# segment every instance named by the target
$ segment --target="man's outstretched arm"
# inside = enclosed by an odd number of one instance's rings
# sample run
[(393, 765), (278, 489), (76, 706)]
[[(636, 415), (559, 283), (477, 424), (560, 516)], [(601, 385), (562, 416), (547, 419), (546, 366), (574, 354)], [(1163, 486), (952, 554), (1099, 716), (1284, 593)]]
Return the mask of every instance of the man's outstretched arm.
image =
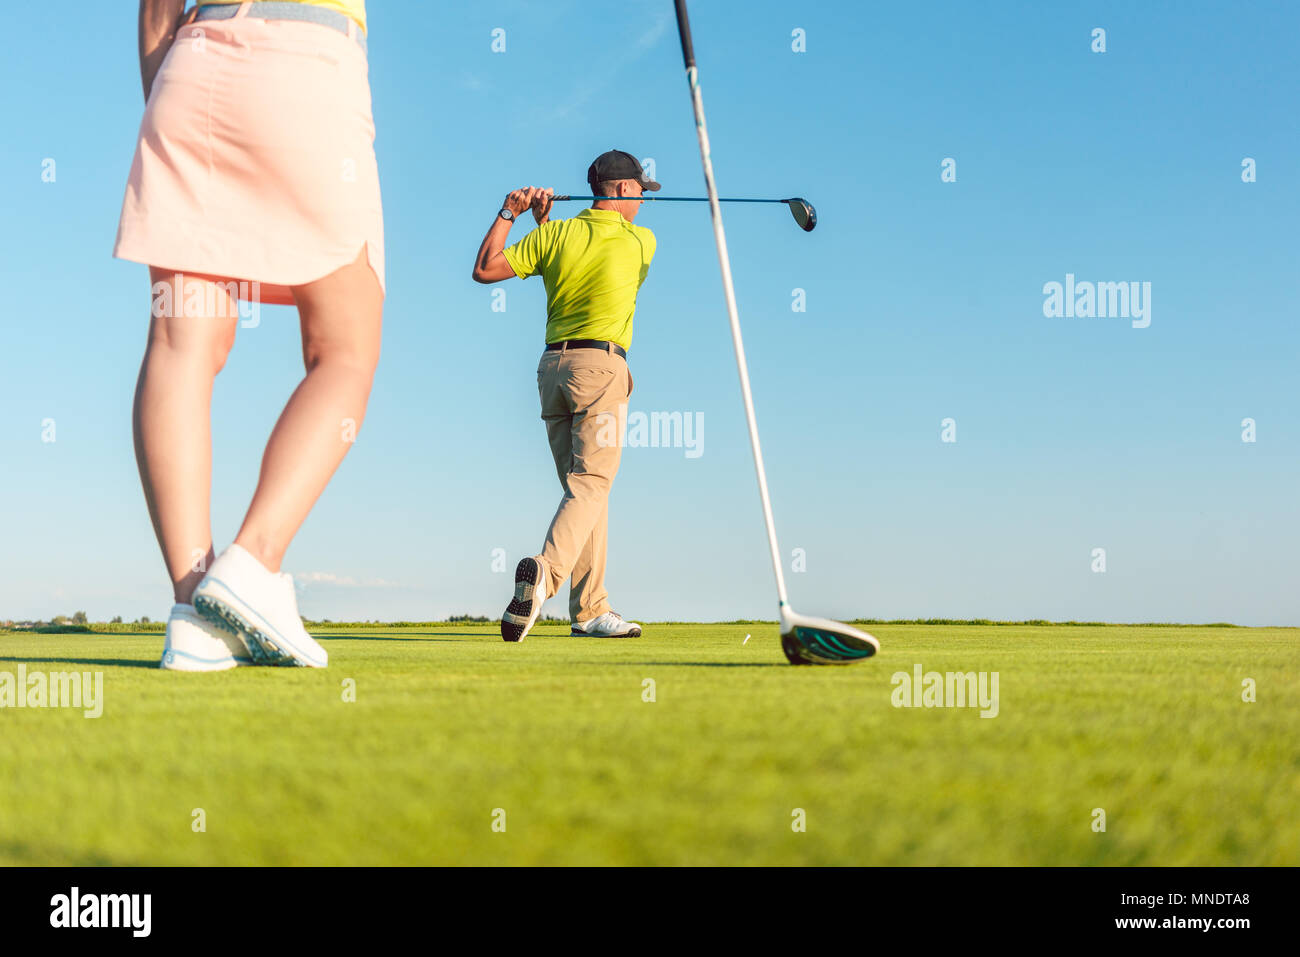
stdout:
[[(481, 243), (471, 276), (476, 282), (489, 284), (516, 276), (510, 264), (502, 253), (513, 222), (502, 218), (498, 213)], [(502, 208), (509, 209), (516, 217), (531, 208), (536, 222), (540, 225), (548, 221), (554, 190), (531, 187), (512, 191), (506, 198)]]

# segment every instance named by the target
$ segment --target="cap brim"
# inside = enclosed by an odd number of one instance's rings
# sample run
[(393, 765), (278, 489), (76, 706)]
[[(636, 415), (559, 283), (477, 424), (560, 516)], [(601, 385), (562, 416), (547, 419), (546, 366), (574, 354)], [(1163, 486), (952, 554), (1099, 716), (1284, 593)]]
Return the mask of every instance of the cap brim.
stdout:
[(643, 191), (657, 191), (661, 189), (661, 184), (657, 182), (653, 181), (646, 182), (642, 180)]

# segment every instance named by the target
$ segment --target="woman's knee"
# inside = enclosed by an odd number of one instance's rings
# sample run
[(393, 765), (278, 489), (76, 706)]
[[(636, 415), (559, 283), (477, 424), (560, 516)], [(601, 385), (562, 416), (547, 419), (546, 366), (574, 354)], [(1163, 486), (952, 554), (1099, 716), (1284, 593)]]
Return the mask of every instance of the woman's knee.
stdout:
[(238, 309), (228, 285), (209, 278), (168, 272), (151, 266), (152, 295), (149, 346), (150, 352), (163, 351), (173, 359), (209, 367), (214, 375), (222, 369), (233, 346), (237, 329)]
[(379, 342), (356, 337), (304, 336), (303, 349), (304, 365), (308, 373), (325, 364), (333, 368), (344, 369), (357, 376), (372, 380), (379, 360)]
[(363, 247), (356, 261), (316, 281), (294, 288), (294, 295), (300, 312), (304, 362), (308, 372), (325, 363), (342, 367), (372, 377), (379, 360), (382, 325), (383, 293), (375, 273), (369, 265)]
[(209, 368), (214, 376), (222, 370), (233, 347), (236, 334), (236, 322), (222, 318), (161, 316), (154, 318), (151, 323), (149, 339), (149, 352), (154, 356), (164, 355), (173, 360)]

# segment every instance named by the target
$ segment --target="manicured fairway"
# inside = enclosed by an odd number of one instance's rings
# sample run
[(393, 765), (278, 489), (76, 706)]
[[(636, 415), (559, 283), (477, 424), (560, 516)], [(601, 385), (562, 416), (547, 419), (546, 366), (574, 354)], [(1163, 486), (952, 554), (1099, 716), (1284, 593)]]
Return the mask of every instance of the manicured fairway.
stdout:
[[(787, 666), (771, 624), (654, 624), (640, 640), (568, 639), (566, 629), (545, 625), (520, 646), (503, 644), (492, 625), (432, 625), (406, 628), (344, 627), (316, 631), (332, 657), (328, 671), (247, 668), (211, 676), (158, 672), (162, 635), (0, 635), (0, 671), (103, 671), (104, 716), (88, 720), (75, 710), (0, 708), (0, 864), (721, 864), (1297, 864), (1300, 851), (1300, 629), (868, 625), (884, 644), (878, 658), (843, 669)], [(999, 673), (999, 714), (986, 719), (970, 708), (894, 708), (891, 674), (924, 670)], [(1257, 701), (1242, 702), (1243, 679), (1255, 681)], [(1106, 831), (1093, 832), (1094, 808), (1105, 809)], [(355, 704), (342, 701), (345, 679), (355, 680)], [(791, 830), (796, 808), (806, 814), (806, 832)], [(495, 808), (505, 810), (505, 832), (492, 830)], [(201, 807), (207, 831), (191, 829)], [(653, 678), (655, 702), (642, 700)]]

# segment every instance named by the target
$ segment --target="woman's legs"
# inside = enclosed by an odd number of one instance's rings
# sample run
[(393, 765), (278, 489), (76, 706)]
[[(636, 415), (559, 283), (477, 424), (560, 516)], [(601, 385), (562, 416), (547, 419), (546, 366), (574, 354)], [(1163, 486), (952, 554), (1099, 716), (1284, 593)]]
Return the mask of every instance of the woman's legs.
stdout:
[(273, 431), (264, 454), (258, 486), (236, 542), (270, 570), (277, 573), (287, 547), (357, 436), (365, 412), (380, 351), (383, 293), (363, 248), (356, 261), (317, 281), (293, 289), (300, 315), (306, 376), (294, 392)]
[[(151, 320), (147, 347), (138, 378), (133, 414), (136, 458), (149, 511), (173, 586), (175, 602), (187, 603), (212, 558), (210, 512), (211, 459), (210, 412), (213, 383), (233, 345), (238, 317), (237, 307), (224, 288), (207, 280), (187, 277), (178, 285), (176, 275), (151, 267), (151, 283), (156, 303), (161, 282), (173, 306)], [(201, 310), (192, 306), (197, 300), (205, 304)]]
[[(182, 289), (171, 272), (153, 268), (150, 281), (165, 285), (174, 305), (169, 314), (151, 319), (147, 348), (138, 379), (133, 416), (136, 456), (148, 508), (178, 603), (187, 603), (213, 558), (210, 518), (212, 388), (234, 342), (238, 319), (237, 306), (223, 286), (208, 280), (185, 276)], [(306, 375), (279, 419), (265, 453), (258, 487), (237, 542), (275, 572), (289, 543), (347, 451), (363, 419), (379, 350), (383, 293), (363, 251), (357, 261), (317, 281), (294, 289), (301, 318)], [(195, 314), (196, 288), (202, 292), (203, 314)]]

